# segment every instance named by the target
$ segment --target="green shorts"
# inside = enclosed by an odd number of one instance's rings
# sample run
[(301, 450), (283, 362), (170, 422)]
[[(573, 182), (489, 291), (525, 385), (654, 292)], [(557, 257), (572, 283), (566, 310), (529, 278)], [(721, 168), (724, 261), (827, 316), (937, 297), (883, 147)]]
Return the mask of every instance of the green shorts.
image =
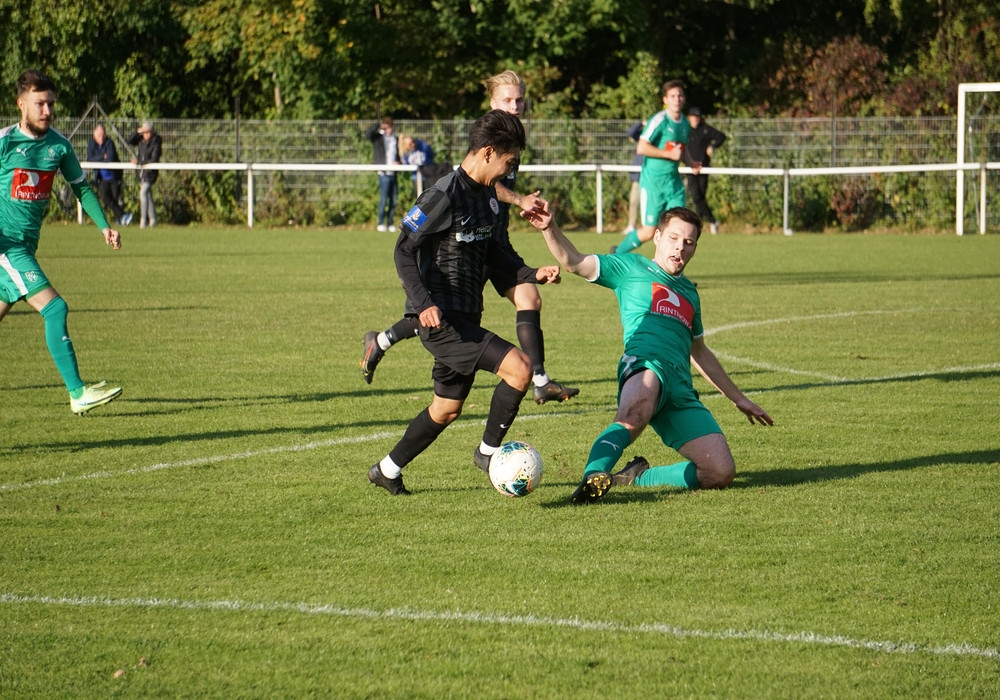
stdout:
[(711, 434), (723, 433), (713, 415), (701, 402), (692, 382), (690, 369), (685, 370), (650, 359), (639, 359), (626, 355), (621, 360), (618, 368), (619, 388), (618, 399), (624, 382), (639, 371), (650, 369), (657, 376), (661, 389), (658, 403), (649, 424), (664, 444), (676, 450), (689, 441)]
[(22, 244), (10, 245), (4, 248), (4, 242), (0, 239), (0, 300), (8, 304), (13, 304), (19, 300), (28, 298), (41, 291), (51, 286), (49, 281), (36, 260), (33, 248)]
[(679, 175), (666, 179), (662, 178), (653, 183), (644, 182), (640, 176), (640, 203), (641, 221), (643, 225), (657, 227), (660, 215), (667, 209), (685, 206), (685, 192), (682, 180)]

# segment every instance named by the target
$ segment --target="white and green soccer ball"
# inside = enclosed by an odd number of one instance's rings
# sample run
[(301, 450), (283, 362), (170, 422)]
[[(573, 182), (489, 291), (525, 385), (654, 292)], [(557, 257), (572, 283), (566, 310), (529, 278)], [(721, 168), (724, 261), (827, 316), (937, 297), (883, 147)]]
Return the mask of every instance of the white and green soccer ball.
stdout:
[(532, 492), (540, 484), (542, 476), (542, 460), (536, 449), (525, 442), (513, 441), (503, 444), (490, 460), (489, 473), (491, 482), (498, 492), (509, 497), (520, 497)]

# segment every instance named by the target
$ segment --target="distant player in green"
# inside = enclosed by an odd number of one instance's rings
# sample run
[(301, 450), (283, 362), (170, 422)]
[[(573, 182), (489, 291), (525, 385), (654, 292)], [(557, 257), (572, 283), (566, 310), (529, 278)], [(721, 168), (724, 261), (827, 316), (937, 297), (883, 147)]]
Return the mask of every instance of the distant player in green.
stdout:
[(50, 127), (55, 99), (55, 85), (49, 77), (35, 70), (26, 70), (17, 80), (17, 102), (22, 117), (18, 124), (0, 130), (0, 321), (7, 314), (13, 304), (23, 299), (43, 316), (47, 347), (69, 392), (71, 410), (78, 415), (116, 399), (121, 393), (121, 388), (108, 386), (103, 382), (89, 386), (80, 378), (75, 352), (68, 333), (66, 303), (52, 286), (37, 262), (35, 255), (38, 245), (42, 220), (51, 197), (56, 171), (61, 172), (88, 214), (102, 231), (106, 243), (116, 250), (121, 247), (119, 232), (110, 228), (96, 196), (86, 181), (78, 159), (67, 139)]
[(678, 171), (679, 164), (682, 160), (696, 172), (701, 168), (688, 160), (685, 149), (691, 129), (682, 112), (686, 99), (683, 84), (679, 79), (665, 82), (662, 89), (662, 100), (665, 108), (648, 119), (637, 143), (636, 153), (645, 157), (639, 178), (640, 198), (640, 227), (628, 233), (622, 242), (611, 252), (622, 253), (631, 252), (653, 237), (653, 233), (660, 215), (666, 209), (685, 206), (685, 192), (683, 182)]
[[(582, 255), (561, 231), (550, 212), (527, 211), (520, 214), (542, 232), (549, 250), (564, 269), (616, 292), (624, 334), (624, 353), (618, 365), (619, 394), (615, 422), (601, 433), (592, 445), (582, 482), (571, 498), (576, 504), (598, 501), (614, 483), (653, 486), (669, 485), (684, 488), (723, 488), (733, 482), (735, 465), (726, 440), (716, 420), (702, 403), (692, 383), (691, 364), (753, 423), (773, 425), (771, 417), (738, 389), (704, 341), (699, 294), (682, 272), (694, 254), (703, 224), (694, 211), (676, 207), (663, 212), (654, 231), (655, 254), (652, 260), (638, 255)], [(664, 467), (650, 467), (644, 458), (637, 458), (615, 475), (610, 472), (625, 450), (649, 424), (666, 445), (678, 451), (686, 460)]]

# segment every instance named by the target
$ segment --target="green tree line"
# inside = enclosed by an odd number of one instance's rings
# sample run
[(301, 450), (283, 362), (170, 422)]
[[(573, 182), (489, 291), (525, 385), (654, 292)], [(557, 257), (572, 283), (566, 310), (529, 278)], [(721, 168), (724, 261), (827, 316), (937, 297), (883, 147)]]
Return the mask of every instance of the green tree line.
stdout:
[(775, 0), (384, 0), (373, 2), (342, 0), (80, 0), (70, 3), (0, 0), (0, 75), (12, 94), (15, 77), (27, 66), (45, 70), (58, 81), (62, 114), (81, 114), (95, 97), (113, 117), (232, 118), (237, 107), (242, 118), (322, 119), (366, 119), (384, 115), (437, 120), (478, 114), (485, 106), (482, 82), (487, 75), (511, 67), (527, 80), (533, 117), (638, 118), (659, 108), (658, 87), (664, 79), (681, 78), (688, 84), (689, 102), (708, 112), (737, 116), (890, 115), (948, 114), (954, 111), (958, 82), (1000, 80), (1000, 25), (994, 4), (969, 0), (844, 0), (834, 3)]

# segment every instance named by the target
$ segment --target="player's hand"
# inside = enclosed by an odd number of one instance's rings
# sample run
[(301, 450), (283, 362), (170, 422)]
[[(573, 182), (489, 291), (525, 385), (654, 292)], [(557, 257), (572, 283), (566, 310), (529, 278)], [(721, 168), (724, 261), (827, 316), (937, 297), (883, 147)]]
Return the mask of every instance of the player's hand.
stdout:
[(523, 210), (533, 211), (545, 209), (548, 202), (540, 197), (541, 190), (538, 190), (533, 193), (524, 195), (521, 196), (518, 206)]
[(557, 284), (561, 282), (561, 268), (557, 265), (539, 267), (536, 273), (536, 280), (541, 284)]
[(667, 158), (676, 161), (680, 160), (683, 149), (683, 143), (671, 141), (669, 141), (665, 144), (664, 148)]
[(749, 422), (753, 425), (755, 422), (764, 425), (773, 426), (774, 422), (767, 412), (755, 403), (744, 396), (741, 400), (735, 403), (736, 407), (748, 417)]
[(542, 231), (549, 227), (553, 220), (553, 214), (548, 207), (548, 201), (542, 209), (522, 209), (519, 213), (521, 217), (529, 222), (535, 228)]
[(419, 320), (421, 325), (428, 328), (439, 328), (441, 324), (442, 316), (440, 308), (436, 306), (430, 306), (419, 314)]
[(112, 246), (115, 251), (121, 248), (121, 237), (119, 231), (108, 228), (103, 228), (102, 232), (104, 236), (106, 244)]

